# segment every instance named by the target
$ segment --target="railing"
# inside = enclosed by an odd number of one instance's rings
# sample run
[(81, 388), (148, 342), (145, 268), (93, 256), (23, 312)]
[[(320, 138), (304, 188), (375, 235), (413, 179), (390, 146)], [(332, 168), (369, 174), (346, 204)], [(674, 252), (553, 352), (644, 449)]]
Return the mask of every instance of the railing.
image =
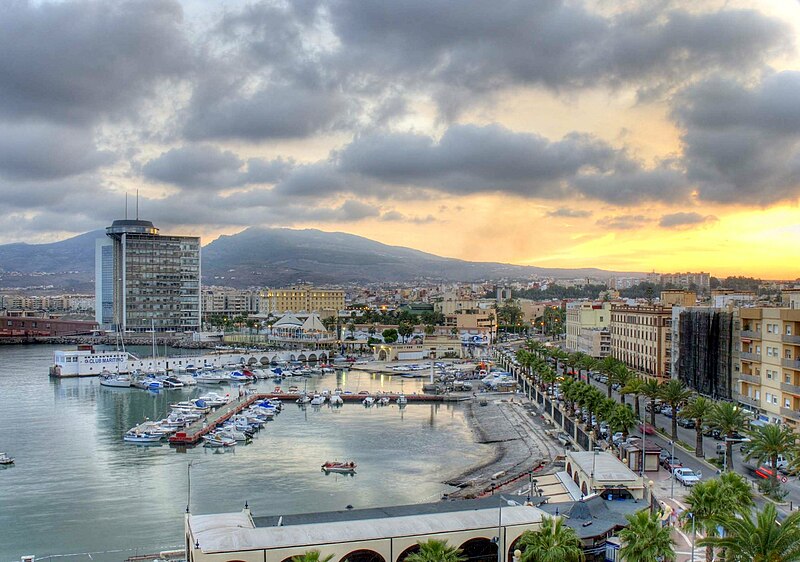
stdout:
[(795, 420), (800, 421), (800, 412), (793, 410), (789, 408), (781, 407), (780, 410), (781, 415)]
[(760, 400), (755, 398), (750, 397), (739, 394), (740, 395), (736, 395), (736, 399), (740, 402), (751, 406), (760, 407)]
[(742, 330), (741, 333), (741, 337), (743, 338), (760, 340), (761, 336), (760, 332), (756, 331), (748, 330)]
[(748, 374), (740, 373), (737, 378), (742, 381), (752, 384), (756, 384), (760, 385), (761, 383), (760, 377)]
[(800, 385), (795, 385), (790, 383), (782, 382), (780, 386), (781, 390), (795, 394), (800, 395)]
[(740, 357), (743, 360), (750, 361), (761, 362), (761, 354), (745, 352), (741, 352)]
[(792, 368), (790, 369), (800, 370), (800, 360), (794, 359), (783, 359), (782, 362), (782, 366), (786, 368)]
[(783, 335), (782, 338), (782, 343), (796, 344), (800, 345), (800, 336), (796, 335)]

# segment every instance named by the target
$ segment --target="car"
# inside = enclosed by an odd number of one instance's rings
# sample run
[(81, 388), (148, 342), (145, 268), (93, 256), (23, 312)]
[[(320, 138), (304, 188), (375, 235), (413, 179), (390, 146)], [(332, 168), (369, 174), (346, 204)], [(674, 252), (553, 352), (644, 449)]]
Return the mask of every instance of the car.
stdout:
[(655, 434), (655, 428), (651, 425), (647, 423), (643, 423), (645, 424), (640, 424), (638, 429), (639, 433), (643, 433), (646, 435), (651, 435)]
[(673, 473), (675, 477), (679, 482), (685, 486), (692, 486), (699, 482), (702, 476), (700, 473), (696, 473), (688, 468), (681, 467), (677, 467), (673, 469)]
[(695, 421), (694, 419), (686, 418), (678, 418), (677, 422), (681, 427), (688, 428), (695, 428)]
[(670, 450), (666, 449), (661, 449), (660, 453), (659, 454), (659, 464), (662, 464), (665, 459), (671, 456)]
[(683, 466), (681, 460), (677, 457), (667, 457), (662, 461), (662, 465), (666, 470), (671, 471), (675, 468)]
[(623, 433), (621, 432), (617, 432), (613, 434), (612, 438), (612, 442), (615, 444), (622, 442), (623, 438)]

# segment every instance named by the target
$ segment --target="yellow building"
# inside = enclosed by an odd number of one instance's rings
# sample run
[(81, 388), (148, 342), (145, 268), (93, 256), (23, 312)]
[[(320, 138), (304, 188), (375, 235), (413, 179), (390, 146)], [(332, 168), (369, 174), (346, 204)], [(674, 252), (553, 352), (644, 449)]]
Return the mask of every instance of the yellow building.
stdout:
[(660, 304), (663, 306), (669, 306), (692, 307), (697, 304), (697, 297), (695, 291), (681, 290), (665, 290), (660, 293)]
[(631, 369), (643, 375), (662, 378), (670, 378), (672, 307), (655, 305), (630, 306), (626, 305), (612, 305), (610, 330), (611, 334), (611, 355), (624, 363)]
[(800, 420), (800, 308), (744, 308), (740, 310), (741, 332), (741, 349), (738, 375), (734, 373), (734, 391), (739, 402), (757, 411), (763, 420), (775, 423), (785, 423), (796, 429)]
[(610, 354), (610, 336), (609, 329), (611, 318), (611, 303), (603, 303), (583, 302), (576, 301), (567, 304), (566, 311), (566, 349), (573, 352), (580, 351), (594, 357), (604, 357)]
[(288, 312), (295, 313), (303, 312), (308, 313), (316, 312), (324, 316), (323, 312), (336, 313), (345, 308), (345, 291), (336, 289), (330, 290), (313, 288), (309, 286), (297, 286), (286, 288), (265, 290), (260, 296), (260, 314), (282, 315)]

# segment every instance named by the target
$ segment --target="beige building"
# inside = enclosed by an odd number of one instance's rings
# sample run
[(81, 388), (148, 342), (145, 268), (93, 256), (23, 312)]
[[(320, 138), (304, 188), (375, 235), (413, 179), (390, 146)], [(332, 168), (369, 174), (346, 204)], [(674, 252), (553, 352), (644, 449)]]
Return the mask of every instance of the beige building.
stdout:
[(464, 348), (459, 337), (440, 335), (425, 336), (423, 343), (403, 343), (399, 341), (391, 344), (383, 343), (375, 344), (373, 348), (374, 360), (381, 361), (416, 360), (435, 358), (464, 358)]
[(336, 314), (345, 308), (345, 291), (337, 289), (319, 289), (308, 286), (296, 286), (287, 288), (267, 290), (261, 293), (259, 307), (261, 314), (281, 315), (286, 313), (315, 312), (325, 316)]
[(734, 374), (734, 392), (738, 392), (738, 401), (757, 411), (763, 420), (775, 423), (785, 423), (797, 429), (800, 422), (800, 309), (786, 308), (744, 308), (739, 311), (741, 324), (741, 345), (739, 372)]
[(670, 306), (691, 307), (696, 305), (697, 301), (697, 297), (695, 291), (679, 290), (665, 290), (660, 293), (660, 304), (663, 306)]
[(468, 336), (475, 337), (479, 337), (488, 343), (492, 343), (496, 340), (497, 318), (494, 310), (476, 310), (464, 311), (445, 316), (445, 326), (451, 329), (455, 328), (458, 333), (463, 337)]
[(611, 355), (625, 363), (629, 368), (640, 374), (661, 378), (671, 378), (671, 337), (672, 311), (670, 306), (650, 305), (637, 306), (621, 305), (612, 305), (610, 330), (611, 334)]
[(573, 352), (580, 351), (594, 357), (604, 357), (610, 354), (610, 334), (609, 329), (611, 318), (611, 303), (578, 302), (567, 303), (566, 312), (566, 346), (568, 350)]
[(259, 312), (259, 294), (255, 291), (239, 290), (228, 288), (211, 288), (203, 289), (202, 293), (203, 313), (205, 318), (210, 315), (245, 316), (255, 314)]
[(523, 322), (529, 324), (533, 325), (537, 318), (541, 318), (543, 316), (544, 312), (548, 305), (544, 303), (528, 299), (517, 299), (517, 303), (522, 311), (523, 318)]

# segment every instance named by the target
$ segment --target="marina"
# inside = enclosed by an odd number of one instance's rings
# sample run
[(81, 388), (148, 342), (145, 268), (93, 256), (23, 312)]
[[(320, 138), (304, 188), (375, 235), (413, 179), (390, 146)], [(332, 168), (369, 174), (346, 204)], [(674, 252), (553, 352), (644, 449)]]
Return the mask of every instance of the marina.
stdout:
[[(284, 378), (283, 387), (298, 386), (297, 396), (305, 385), (310, 396), (339, 388), (355, 397), (340, 394), (343, 406), (301, 407), (283, 395), (284, 409), (248, 442), (238, 440), (236, 446), (211, 447), (170, 444), (165, 437), (150, 443), (124, 442), (124, 434), (149, 420), (162, 420), (174, 405), (214, 393), (238, 397), (237, 385), (199, 385), (155, 391), (101, 386), (98, 377), (59, 379), (46, 376), (55, 346), (6, 346), (0, 370), (0, 400), (4, 415), (0, 417), (0, 449), (16, 460), (12, 465), (0, 466), (0, 524), (0, 560), (18, 560), (21, 554), (49, 555), (75, 553), (64, 561), (119, 561), (130, 556), (181, 547), (182, 521), (189, 497), (193, 513), (240, 510), (246, 501), (263, 513), (295, 513), (299, 511), (336, 510), (352, 503), (356, 508), (433, 501), (457, 489), (442, 482), (492, 457), (492, 446), (476, 443), (461, 402), (414, 402), (413, 393), (421, 394), (423, 381), (341, 369), (318, 376)], [(407, 406), (366, 407), (358, 402), (359, 392), (407, 396)], [(357, 460), (356, 476), (320, 471), (324, 462)], [(247, 384), (260, 395), (270, 396), (276, 385), (270, 378)], [(30, 544), (30, 536), (38, 536), (35, 546)], [(143, 355), (147, 348), (132, 350)], [(23, 419), (26, 431), (18, 430)]]

